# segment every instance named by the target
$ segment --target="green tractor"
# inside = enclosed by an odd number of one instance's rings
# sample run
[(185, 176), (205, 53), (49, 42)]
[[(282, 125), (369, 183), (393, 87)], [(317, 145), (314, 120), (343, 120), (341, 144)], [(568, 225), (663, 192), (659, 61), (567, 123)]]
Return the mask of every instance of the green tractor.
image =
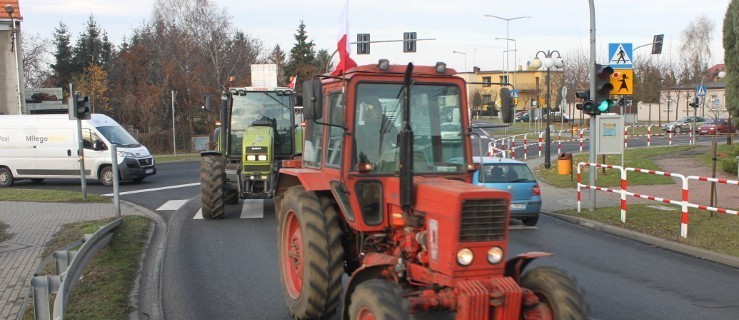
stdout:
[[(207, 219), (223, 219), (225, 212), (225, 205), (237, 203), (239, 199), (271, 199), (274, 195), (281, 161), (295, 158), (301, 154), (302, 144), (302, 127), (295, 119), (295, 94), (292, 89), (285, 87), (265, 88), (243, 87), (234, 87), (227, 90), (221, 95), (220, 116), (220, 125), (215, 131), (214, 136), (216, 143), (215, 150), (201, 152), (200, 176), (201, 184), (202, 215)], [(212, 111), (215, 107), (211, 96), (206, 96), (205, 108)]]

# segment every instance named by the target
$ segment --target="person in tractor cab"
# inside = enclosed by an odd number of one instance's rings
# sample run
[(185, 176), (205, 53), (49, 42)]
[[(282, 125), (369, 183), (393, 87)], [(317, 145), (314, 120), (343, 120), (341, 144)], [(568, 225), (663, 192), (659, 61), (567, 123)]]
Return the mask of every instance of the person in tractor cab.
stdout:
[(398, 130), (390, 120), (383, 113), (382, 106), (376, 97), (365, 97), (360, 99), (359, 110), (359, 114), (355, 130), (357, 156), (359, 157), (359, 163), (376, 163), (385, 152), (393, 150), (394, 146), (397, 142)]

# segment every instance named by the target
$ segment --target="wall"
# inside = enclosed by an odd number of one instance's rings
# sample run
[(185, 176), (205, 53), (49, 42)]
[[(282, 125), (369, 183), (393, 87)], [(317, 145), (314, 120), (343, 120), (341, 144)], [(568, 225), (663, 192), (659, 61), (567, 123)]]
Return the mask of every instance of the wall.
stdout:
[[(12, 41), (12, 31), (10, 21), (6, 20), (0, 20), (0, 114), (21, 114), (22, 101), (19, 106), (19, 98), (18, 77), (22, 77), (22, 73), (19, 73), (17, 67), (16, 52), (10, 50), (13, 46)], [(17, 41), (19, 47), (21, 45), (20, 36)]]

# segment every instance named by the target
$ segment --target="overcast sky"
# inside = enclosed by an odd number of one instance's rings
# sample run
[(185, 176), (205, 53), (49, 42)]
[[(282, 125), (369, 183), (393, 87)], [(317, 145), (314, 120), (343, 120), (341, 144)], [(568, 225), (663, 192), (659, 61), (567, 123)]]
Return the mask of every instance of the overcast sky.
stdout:
[[(354, 42), (357, 33), (370, 33), (372, 40), (401, 40), (404, 32), (415, 31), (420, 39), (436, 39), (417, 43), (417, 53), (403, 53), (400, 43), (372, 43), (370, 55), (351, 55), (360, 64), (374, 63), (382, 57), (394, 63), (432, 64), (440, 60), (461, 72), (475, 65), (485, 70), (500, 70), (505, 68), (503, 59), (507, 41), (511, 50), (509, 70), (514, 70), (514, 61), (523, 66), (540, 50), (558, 50), (566, 62), (568, 53), (577, 50), (589, 51), (589, 0), (548, 1), (534, 0), (500, 1), (488, 0), (350, 0), (349, 17), (349, 39)], [(713, 28), (710, 64), (723, 63), (722, 32), (724, 16), (730, 0), (595, 0), (598, 61), (606, 64), (609, 43), (633, 43), (634, 47), (651, 42), (654, 34), (665, 34), (663, 54), (653, 59), (678, 59), (682, 31), (704, 13), (713, 23)], [(294, 36), (301, 20), (305, 22), (309, 38), (321, 49), (336, 49), (339, 16), (344, 0), (287, 0), (271, 1), (239, 0), (213, 0), (217, 5), (228, 10), (236, 27), (261, 40), (269, 49), (278, 44), (287, 53), (294, 44)], [(153, 0), (20, 0), (24, 34), (36, 34), (51, 39), (56, 26), (62, 21), (68, 26), (74, 42), (84, 28), (90, 13), (114, 44), (119, 44), (125, 35), (130, 37), (133, 28), (150, 19), (153, 6)], [(508, 22), (508, 37), (516, 42), (494, 39), (506, 37), (506, 21), (490, 18), (486, 14), (508, 18), (530, 16)], [(649, 46), (636, 50), (636, 58), (648, 58), (650, 50)]]

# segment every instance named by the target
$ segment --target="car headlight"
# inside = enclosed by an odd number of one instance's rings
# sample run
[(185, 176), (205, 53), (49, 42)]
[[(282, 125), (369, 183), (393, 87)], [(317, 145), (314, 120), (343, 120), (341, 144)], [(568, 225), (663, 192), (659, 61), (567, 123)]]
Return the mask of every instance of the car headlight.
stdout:
[(503, 259), (503, 251), (501, 248), (496, 246), (491, 248), (487, 251), (487, 260), (492, 264), (496, 264), (500, 263)]
[(134, 156), (134, 154), (129, 152), (123, 151), (117, 151), (117, 156), (120, 158), (128, 158), (126, 157), (133, 158)]
[(471, 250), (467, 248), (462, 248), (464, 249), (459, 250), (456, 255), (457, 261), (460, 265), (465, 266), (467, 266), (471, 264), (474, 258), (474, 254), (473, 254), (472, 250)]
[(256, 161), (256, 155), (247, 155), (246, 158), (247, 161)]
[(258, 160), (261, 161), (267, 161), (267, 155), (258, 155)]

